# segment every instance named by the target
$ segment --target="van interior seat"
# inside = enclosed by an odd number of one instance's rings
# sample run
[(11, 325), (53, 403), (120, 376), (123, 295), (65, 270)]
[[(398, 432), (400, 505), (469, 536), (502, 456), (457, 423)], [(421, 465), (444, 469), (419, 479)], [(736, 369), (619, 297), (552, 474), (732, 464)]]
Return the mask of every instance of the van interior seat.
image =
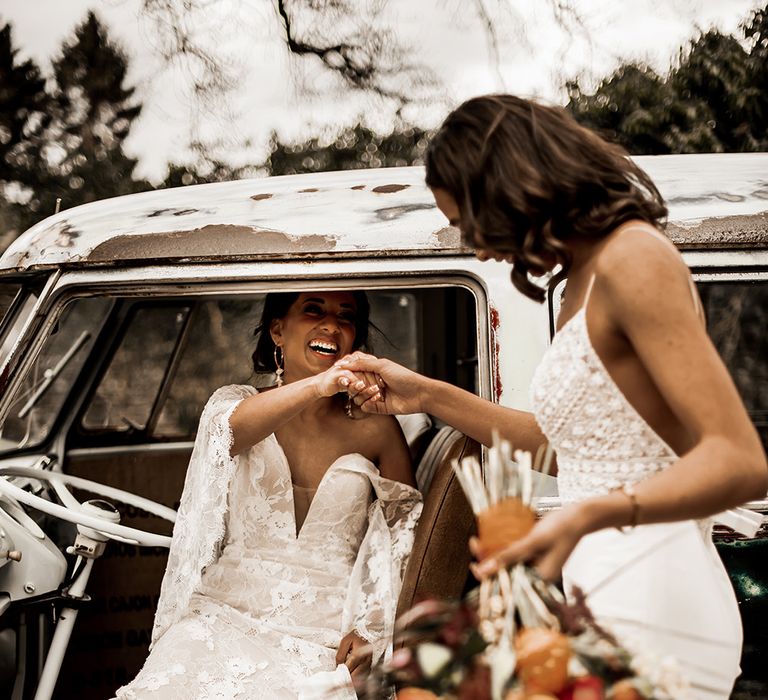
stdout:
[(411, 452), (411, 456), (414, 467), (418, 465), (421, 458), (434, 433), (433, 428), (433, 422), (430, 416), (425, 413), (402, 414), (395, 416), (399, 423)]
[(424, 598), (457, 599), (465, 590), (469, 578), (468, 567), (471, 558), (467, 541), (475, 531), (475, 518), (452, 467), (453, 461), (469, 456), (480, 458), (480, 444), (452, 428), (445, 426), (439, 430), (431, 441), (418, 465), (416, 476), (418, 485), (424, 496), (423, 511), (416, 530), (413, 548), (406, 568), (397, 611), (399, 616)]

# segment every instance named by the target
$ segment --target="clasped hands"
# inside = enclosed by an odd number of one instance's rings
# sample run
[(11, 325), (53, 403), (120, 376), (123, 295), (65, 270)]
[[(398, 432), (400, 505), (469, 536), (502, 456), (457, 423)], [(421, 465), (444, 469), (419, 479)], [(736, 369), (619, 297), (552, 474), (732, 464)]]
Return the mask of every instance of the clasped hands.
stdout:
[[(378, 358), (360, 353), (354, 353), (338, 361), (326, 371), (317, 376), (316, 385), (319, 395), (325, 397), (331, 396), (338, 393), (346, 393), (355, 406), (359, 408), (369, 402), (383, 402), (385, 394), (385, 380), (375, 371), (360, 367), (350, 368), (350, 363), (354, 363), (362, 358), (378, 361)], [(362, 412), (371, 413), (384, 411), (371, 410), (370, 405)]]

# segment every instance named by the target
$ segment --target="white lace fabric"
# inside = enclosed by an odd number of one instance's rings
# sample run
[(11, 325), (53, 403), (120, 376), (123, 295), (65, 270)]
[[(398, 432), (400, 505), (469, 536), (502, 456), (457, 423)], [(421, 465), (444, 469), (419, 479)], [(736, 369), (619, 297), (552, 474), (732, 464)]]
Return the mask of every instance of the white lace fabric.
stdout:
[(360, 454), (343, 455), (324, 474), (297, 535), (291, 472), (284, 453), (274, 434), (235, 458), (229, 456), (232, 438), (228, 419), (240, 400), (257, 392), (250, 386), (230, 386), (217, 390), (205, 407), (190, 463), (156, 615), (151, 654), (135, 681), (118, 691), (119, 698), (291, 698), (330, 697), (355, 698), (346, 666), (336, 666), (335, 654), (342, 635), (353, 629), (374, 645), (374, 660), (389, 651), (398, 595), (421, 506), (420, 493), (407, 485), (381, 477), (375, 465)]
[(613, 381), (592, 346), (588, 336), (585, 309), (581, 308), (557, 334), (534, 375), (530, 393), (530, 401), (539, 424), (557, 453), (559, 494), (563, 503), (576, 502), (595, 495), (605, 494), (625, 484), (634, 484), (665, 468), (677, 459), (674, 452), (637, 413)]
[[(679, 668), (690, 685), (690, 694), (683, 685), (671, 695), (676, 700), (727, 700), (738, 672), (741, 649), (741, 621), (733, 589), (711, 539), (711, 519), (639, 526), (623, 533), (615, 529), (602, 530), (582, 538), (563, 569), (563, 579), (567, 594), (575, 584), (587, 594), (587, 602), (595, 616), (640, 657), (650, 653), (657, 668)], [(592, 345), (588, 333), (586, 307), (581, 308), (557, 333), (534, 375), (530, 397), (537, 420), (557, 455), (559, 493), (565, 505), (610, 492), (624, 484), (635, 484), (669, 467), (678, 456), (635, 410), (612, 379)]]

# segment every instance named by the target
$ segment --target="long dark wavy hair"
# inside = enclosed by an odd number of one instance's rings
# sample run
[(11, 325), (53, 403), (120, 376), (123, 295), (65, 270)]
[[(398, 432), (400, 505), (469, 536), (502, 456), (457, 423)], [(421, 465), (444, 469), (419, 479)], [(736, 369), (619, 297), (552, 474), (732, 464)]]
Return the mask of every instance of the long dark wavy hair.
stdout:
[(458, 203), (461, 218), (460, 226), (464, 243), (513, 256), (512, 283), (527, 297), (543, 302), (546, 292), (528, 276), (539, 276), (552, 267), (553, 258), (563, 267), (557, 279), (566, 276), (573, 260), (566, 243), (570, 239), (600, 239), (628, 220), (639, 219), (658, 227), (664, 226), (667, 210), (664, 201), (650, 177), (629, 158), (628, 152), (578, 124), (563, 108), (547, 106), (514, 96), (501, 94), (471, 98), (449, 114), (429, 145), (426, 158), (426, 181), (429, 187), (446, 190)]
[[(265, 298), (260, 324), (254, 329), (254, 335), (258, 337), (255, 349), (252, 355), (253, 367), (256, 374), (272, 373), (276, 370), (274, 358), (275, 345), (269, 331), (273, 320), (284, 318), (293, 304), (300, 296), (300, 292), (282, 292), (278, 293), (268, 293)], [(355, 321), (355, 339), (353, 345), (353, 350), (361, 349), (369, 351), (370, 306), (368, 298), (364, 291), (356, 290), (352, 292), (356, 304)]]

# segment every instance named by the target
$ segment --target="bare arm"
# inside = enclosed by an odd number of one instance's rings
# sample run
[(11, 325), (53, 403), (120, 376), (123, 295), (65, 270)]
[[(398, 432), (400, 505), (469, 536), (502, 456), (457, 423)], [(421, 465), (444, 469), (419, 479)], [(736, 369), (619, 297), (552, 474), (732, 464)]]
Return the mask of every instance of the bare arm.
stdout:
[[(690, 296), (688, 271), (677, 253), (651, 237), (632, 237), (630, 247), (618, 240), (602, 261), (600, 278), (611, 319), (626, 336), (666, 402), (694, 438), (695, 445), (671, 467), (638, 484), (636, 492), (641, 509), (641, 521), (648, 523), (705, 517), (752, 499), (764, 497), (768, 486), (768, 469), (760, 440), (729, 374), (707, 334)], [(624, 524), (611, 521), (607, 525)]]
[(239, 404), (230, 417), (230, 425), (233, 436), (231, 454), (234, 456), (256, 444), (277, 430), (313, 402), (332, 396), (358, 380), (352, 372), (341, 368), (333, 367), (320, 374), (259, 393), (245, 399)]
[(532, 414), (498, 405), (448, 383), (426, 377), (405, 368), (391, 361), (356, 352), (336, 364), (356, 372), (366, 371), (377, 374), (385, 381), (383, 400), (378, 401), (363, 396), (355, 399), (364, 411), (373, 413), (402, 414), (425, 412), (434, 416), (484, 445), (490, 445), (494, 428), (516, 448), (535, 452), (546, 440)]

